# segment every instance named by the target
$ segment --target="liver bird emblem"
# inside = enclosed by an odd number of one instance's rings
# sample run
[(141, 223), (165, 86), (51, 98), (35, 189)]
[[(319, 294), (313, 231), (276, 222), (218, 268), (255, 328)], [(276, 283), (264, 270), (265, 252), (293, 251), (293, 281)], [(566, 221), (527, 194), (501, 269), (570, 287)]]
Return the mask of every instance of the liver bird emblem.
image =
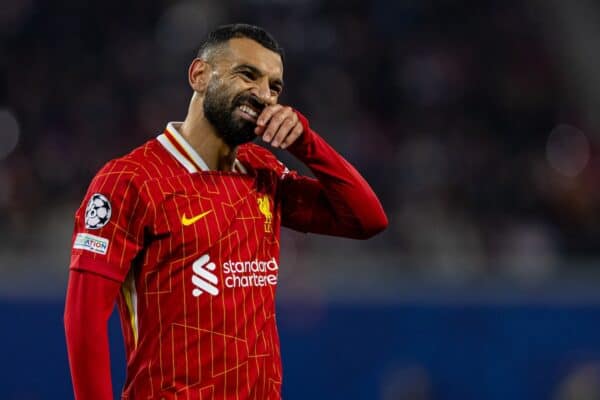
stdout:
[(265, 232), (272, 232), (272, 220), (271, 203), (268, 195), (265, 194), (257, 199), (258, 203), (259, 210), (265, 217)]

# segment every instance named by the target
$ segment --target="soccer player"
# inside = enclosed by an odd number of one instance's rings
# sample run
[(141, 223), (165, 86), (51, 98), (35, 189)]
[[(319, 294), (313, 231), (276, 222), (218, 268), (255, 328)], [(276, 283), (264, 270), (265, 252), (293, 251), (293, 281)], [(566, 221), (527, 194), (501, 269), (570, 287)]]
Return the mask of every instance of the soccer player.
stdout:
[[(116, 299), (118, 304), (126, 349), (127, 375), (121, 399), (259, 399), (280, 399), (282, 373), (275, 313), (275, 295), (279, 269), (280, 229), (282, 225), (299, 231), (366, 239), (385, 229), (388, 220), (375, 194), (358, 172), (311, 129), (306, 118), (293, 108), (277, 104), (283, 88), (283, 52), (275, 40), (260, 27), (238, 24), (219, 27), (210, 34), (188, 69), (188, 77), (193, 93), (185, 121), (168, 123), (162, 133), (125, 156), (108, 162), (95, 176), (76, 215), (64, 319), (71, 373), (76, 400), (112, 399), (107, 322)], [(258, 136), (275, 148), (286, 149), (311, 169), (318, 179), (306, 177), (288, 169), (269, 151), (250, 142)]]

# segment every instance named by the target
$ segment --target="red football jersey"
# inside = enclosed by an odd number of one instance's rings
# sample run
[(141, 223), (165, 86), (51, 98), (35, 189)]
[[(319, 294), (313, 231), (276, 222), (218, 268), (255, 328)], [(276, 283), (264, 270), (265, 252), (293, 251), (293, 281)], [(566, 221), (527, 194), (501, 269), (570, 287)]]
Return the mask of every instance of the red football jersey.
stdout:
[(202, 159), (170, 123), (164, 133), (128, 154), (105, 165), (94, 178), (76, 217), (71, 264), (71, 268), (83, 270), (123, 282), (118, 304), (124, 332), (127, 363), (127, 376), (122, 399), (279, 399), (282, 374), (278, 336), (275, 318), (275, 296), (279, 265), (279, 237), (281, 222), (280, 184), (288, 178), (298, 179), (297, 174), (291, 173), (269, 152), (259, 146), (248, 144), (239, 146), (233, 172), (209, 171)]

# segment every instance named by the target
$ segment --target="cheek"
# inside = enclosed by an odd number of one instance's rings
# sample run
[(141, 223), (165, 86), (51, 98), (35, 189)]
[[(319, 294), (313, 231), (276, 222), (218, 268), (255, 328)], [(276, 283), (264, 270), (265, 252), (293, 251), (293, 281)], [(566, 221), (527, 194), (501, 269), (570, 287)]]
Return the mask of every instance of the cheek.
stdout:
[(227, 87), (223, 86), (216, 86), (212, 88), (211, 92), (211, 96), (209, 96), (220, 109), (232, 109), (235, 101), (235, 95), (230, 92)]
[(236, 96), (249, 92), (254, 86), (252, 83), (250, 83), (239, 77), (234, 77), (226, 86), (226, 90), (230, 93), (234, 94)]

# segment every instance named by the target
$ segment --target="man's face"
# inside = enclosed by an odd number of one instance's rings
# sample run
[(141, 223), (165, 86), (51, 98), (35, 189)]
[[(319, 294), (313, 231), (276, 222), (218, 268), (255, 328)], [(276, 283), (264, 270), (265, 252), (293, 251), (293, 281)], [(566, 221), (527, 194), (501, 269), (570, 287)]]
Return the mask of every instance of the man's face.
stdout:
[(227, 49), (221, 54), (216, 55), (213, 67), (213, 73), (208, 83), (204, 99), (204, 115), (213, 126), (226, 143), (232, 147), (248, 142), (256, 138), (255, 131), (257, 118), (266, 106), (276, 104), (283, 87), (282, 73), (283, 69), (281, 58), (277, 53), (267, 49), (251, 39), (240, 38), (230, 40)]

